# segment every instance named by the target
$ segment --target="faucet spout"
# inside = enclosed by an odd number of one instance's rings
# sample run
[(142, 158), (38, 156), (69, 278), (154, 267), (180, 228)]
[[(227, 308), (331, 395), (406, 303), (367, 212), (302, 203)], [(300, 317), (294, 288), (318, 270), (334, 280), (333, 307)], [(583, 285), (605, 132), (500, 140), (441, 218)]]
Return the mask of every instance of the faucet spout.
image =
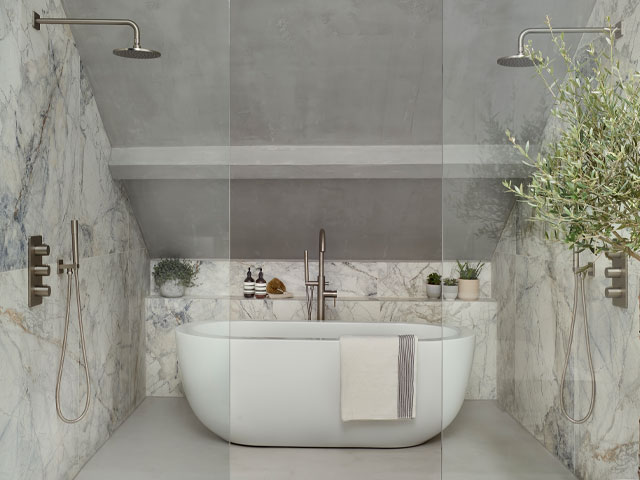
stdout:
[(338, 294), (336, 290), (327, 290), (324, 272), (324, 258), (326, 247), (326, 237), (324, 229), (320, 229), (319, 236), (319, 247), (318, 270), (318, 274), (317, 281), (310, 281), (309, 276), (308, 255), (308, 251), (305, 250), (304, 255), (305, 285), (308, 287), (317, 287), (317, 321), (325, 321), (325, 298), (334, 298), (334, 305)]

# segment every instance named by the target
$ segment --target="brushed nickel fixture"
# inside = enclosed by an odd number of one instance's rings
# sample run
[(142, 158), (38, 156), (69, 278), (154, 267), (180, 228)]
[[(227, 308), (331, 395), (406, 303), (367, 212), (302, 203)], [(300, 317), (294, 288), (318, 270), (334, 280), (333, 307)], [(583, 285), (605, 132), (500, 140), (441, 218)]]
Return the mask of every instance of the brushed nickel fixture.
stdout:
[(141, 46), (140, 35), (140, 28), (135, 22), (129, 19), (92, 19), (70, 18), (42, 18), (37, 12), (33, 12), (33, 21), (32, 25), (34, 29), (40, 30), (41, 25), (46, 24), (92, 25), (123, 26), (129, 26), (133, 29), (134, 35), (133, 47), (113, 49), (113, 53), (118, 56), (127, 58), (144, 59), (160, 58), (161, 53), (157, 51), (144, 48)]
[(324, 229), (321, 229), (319, 235), (319, 253), (318, 276), (316, 281), (309, 281), (309, 273), (308, 250), (304, 250), (305, 287), (317, 287), (317, 321), (325, 321), (325, 298), (333, 298), (335, 306), (335, 300), (337, 297), (337, 290), (327, 290), (324, 272), (324, 256), (326, 248), (326, 239)]
[(606, 256), (612, 262), (612, 266), (605, 269), (605, 277), (612, 279), (612, 286), (605, 289), (605, 298), (611, 298), (614, 306), (624, 308), (628, 308), (628, 282), (627, 255), (622, 252), (614, 252), (616, 253), (607, 252)]
[[(590, 344), (590, 337), (586, 304), (585, 281), (585, 276), (594, 276), (594, 266), (593, 261), (584, 266), (580, 266), (579, 250), (577, 246), (574, 246), (573, 255), (574, 295), (569, 338), (565, 358), (561, 381), (560, 402), (563, 415), (573, 424), (583, 424), (590, 418), (594, 410), (596, 395), (596, 381), (592, 354)], [(585, 342), (591, 381), (591, 396), (589, 408), (586, 414), (581, 418), (572, 417), (567, 411), (564, 398), (564, 393), (566, 380), (566, 376), (573, 343), (579, 298), (580, 293), (583, 314), (583, 318), (585, 333)]]
[(612, 27), (565, 27), (549, 29), (550, 28), (527, 28), (520, 33), (518, 39), (518, 53), (510, 56), (501, 57), (496, 61), (499, 65), (507, 67), (528, 67), (535, 66), (538, 62), (527, 57), (525, 53), (525, 46), (524, 42), (527, 35), (533, 34), (578, 33), (610, 33), (613, 29), (616, 39), (622, 38), (622, 22), (620, 21)]
[(43, 284), (43, 278), (50, 275), (50, 265), (43, 265), (43, 257), (50, 255), (50, 249), (49, 245), (43, 244), (43, 236), (30, 236), (28, 242), (28, 287), (29, 297), (28, 301), (29, 307), (33, 307), (42, 304), (44, 297), (49, 297), (51, 293), (51, 287)]
[[(89, 409), (91, 396), (90, 378), (86, 350), (86, 346), (83, 327), (82, 310), (80, 295), (80, 285), (78, 272), (79, 268), (78, 233), (79, 229), (78, 220), (71, 220), (71, 227), (72, 251), (72, 264), (65, 264), (62, 259), (58, 260), (57, 274), (67, 273), (67, 289), (65, 323), (63, 341), (57, 377), (56, 390), (55, 396), (56, 400), (56, 409), (58, 417), (64, 422), (70, 424), (77, 423), (85, 417)], [(61, 385), (68, 340), (68, 334), (70, 319), (72, 283), (75, 278), (76, 299), (80, 339), (86, 385), (86, 392), (84, 409), (78, 417), (71, 419), (65, 417), (61, 409), (60, 395)]]

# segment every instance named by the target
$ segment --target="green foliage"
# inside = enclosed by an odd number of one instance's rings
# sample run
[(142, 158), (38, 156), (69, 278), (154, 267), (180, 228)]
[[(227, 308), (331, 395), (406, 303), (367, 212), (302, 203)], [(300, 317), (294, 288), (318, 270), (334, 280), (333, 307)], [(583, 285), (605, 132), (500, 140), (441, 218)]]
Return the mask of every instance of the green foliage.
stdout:
[(162, 259), (153, 267), (153, 275), (155, 283), (158, 287), (171, 280), (177, 280), (179, 284), (185, 287), (190, 287), (194, 286), (194, 281), (198, 274), (199, 266), (187, 261), (179, 259)]
[(457, 286), (458, 284), (458, 279), (452, 278), (444, 278), (443, 281), (443, 285), (446, 286)]
[(460, 279), (467, 280), (477, 280), (485, 264), (480, 262), (475, 266), (471, 266), (468, 262), (462, 263), (459, 261), (457, 261), (459, 276)]
[(427, 282), (430, 285), (439, 285), (441, 284), (441, 280), (442, 278), (440, 274), (436, 272), (432, 272), (432, 273), (428, 275)]
[(636, 252), (640, 247), (640, 74), (636, 71), (621, 69), (614, 47), (615, 34), (612, 30), (607, 39), (607, 47), (598, 49), (591, 43), (582, 59), (574, 59), (567, 49), (563, 37), (554, 34), (548, 17), (547, 22), (555, 45), (567, 70), (561, 81), (556, 78), (551, 60), (527, 46), (525, 54), (539, 63), (535, 68), (554, 100), (552, 115), (559, 124), (552, 139), (541, 148), (535, 159), (530, 156), (528, 142), (523, 146), (507, 131), (509, 139), (524, 158), (524, 163), (534, 169), (528, 186), (514, 185), (505, 180), (505, 186), (533, 209), (532, 219), (543, 223), (547, 237), (597, 253), (605, 251), (623, 251), (640, 260)]

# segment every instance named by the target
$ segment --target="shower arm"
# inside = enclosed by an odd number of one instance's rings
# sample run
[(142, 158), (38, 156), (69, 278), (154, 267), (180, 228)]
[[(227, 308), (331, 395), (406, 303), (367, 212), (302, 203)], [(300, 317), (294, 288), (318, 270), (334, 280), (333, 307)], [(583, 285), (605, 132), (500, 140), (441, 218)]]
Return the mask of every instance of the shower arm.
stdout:
[(92, 19), (70, 18), (41, 18), (38, 13), (34, 12), (33, 23), (33, 28), (40, 31), (40, 25), (45, 24), (58, 24), (81, 25), (115, 25), (130, 26), (134, 32), (134, 48), (141, 48), (140, 35), (140, 30), (138, 26), (134, 21), (127, 19)]
[(622, 22), (620, 21), (612, 27), (565, 27), (548, 29), (550, 28), (527, 28), (521, 32), (518, 38), (518, 53), (523, 56), (525, 53), (524, 41), (526, 36), (530, 34), (543, 34), (566, 33), (608, 33), (613, 30), (615, 34), (615, 39), (622, 38)]

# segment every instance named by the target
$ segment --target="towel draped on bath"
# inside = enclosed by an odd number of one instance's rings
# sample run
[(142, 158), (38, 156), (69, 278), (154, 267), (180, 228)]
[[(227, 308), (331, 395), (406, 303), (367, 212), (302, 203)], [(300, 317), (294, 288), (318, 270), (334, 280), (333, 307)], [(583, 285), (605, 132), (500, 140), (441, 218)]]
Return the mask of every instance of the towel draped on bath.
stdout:
[(346, 336), (340, 338), (341, 372), (341, 415), (343, 421), (366, 420), (391, 420), (415, 418), (416, 412), (415, 400), (417, 339), (414, 335), (395, 336)]

